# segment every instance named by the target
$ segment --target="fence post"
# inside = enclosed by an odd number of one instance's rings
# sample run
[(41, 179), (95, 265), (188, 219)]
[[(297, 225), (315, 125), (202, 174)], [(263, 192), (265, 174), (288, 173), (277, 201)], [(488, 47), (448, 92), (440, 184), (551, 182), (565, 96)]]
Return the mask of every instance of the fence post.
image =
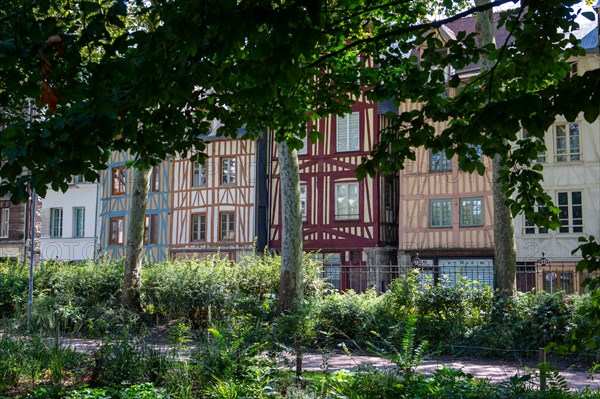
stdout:
[(545, 348), (540, 348), (539, 351), (539, 367), (538, 365), (540, 372), (540, 391), (545, 391), (546, 389), (546, 375), (547, 371), (546, 362), (546, 353)]

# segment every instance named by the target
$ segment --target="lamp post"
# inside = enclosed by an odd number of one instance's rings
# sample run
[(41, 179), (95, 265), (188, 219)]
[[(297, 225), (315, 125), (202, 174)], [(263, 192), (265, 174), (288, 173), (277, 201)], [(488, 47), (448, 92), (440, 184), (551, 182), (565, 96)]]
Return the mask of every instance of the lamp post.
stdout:
[(411, 261), (412, 266), (416, 268), (418, 268), (423, 267), (423, 266), (425, 262), (419, 258), (419, 253), (416, 253), (414, 258)]
[[(551, 260), (545, 257), (545, 253), (546, 252), (542, 251), (542, 257), (537, 260), (536, 264), (542, 267), (549, 267), (551, 264)], [(553, 286), (554, 282), (557, 278), (557, 277), (556, 273), (550, 271), (546, 274), (545, 278), (549, 281), (550, 285), (550, 293), (554, 292), (553, 291)], [(542, 273), (544, 272), (542, 269)]]

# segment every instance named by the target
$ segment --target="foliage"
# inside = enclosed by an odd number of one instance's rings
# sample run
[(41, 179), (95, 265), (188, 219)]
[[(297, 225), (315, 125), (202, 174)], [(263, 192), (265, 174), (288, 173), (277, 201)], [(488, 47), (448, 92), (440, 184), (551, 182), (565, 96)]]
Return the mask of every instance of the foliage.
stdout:
[(597, 272), (600, 270), (600, 244), (593, 235), (588, 238), (579, 238), (580, 245), (572, 252), (575, 253), (581, 251), (582, 260), (577, 264), (577, 271), (587, 273), (589, 273), (582, 284), (589, 292), (590, 300), (580, 308), (579, 313), (585, 320), (586, 324), (574, 329), (570, 337), (572, 350), (579, 350), (586, 346), (588, 349), (597, 350), (600, 346), (600, 277)]
[(31, 337), (15, 337), (4, 333), (0, 340), (0, 393), (16, 387), (25, 381), (31, 388), (46, 380), (54, 384), (59, 384), (78, 373), (82, 356), (70, 348), (64, 347), (56, 343), (46, 341), (37, 336)]
[(25, 301), (28, 284), (28, 279), (24, 265), (16, 265), (12, 263), (0, 263), (0, 318), (7, 317), (11, 317), (15, 316), (15, 312), (19, 303)]
[(120, 334), (113, 337), (106, 337), (101, 346), (93, 355), (93, 362), (91, 369), (90, 382), (95, 384), (108, 386), (131, 385), (149, 381), (156, 381), (161, 379), (168, 365), (163, 355), (156, 349), (145, 343), (141, 338), (134, 336), (123, 330)]
[(28, 398), (33, 399), (56, 399), (60, 398), (69, 399), (167, 399), (171, 397), (160, 388), (156, 388), (151, 384), (146, 383), (122, 388), (117, 387), (111, 388), (107, 387), (97, 388), (89, 388), (89, 387), (70, 389), (40, 388), (32, 391), (28, 394), (23, 396), (18, 397), (22, 399)]
[(122, 264), (109, 262), (93, 262), (77, 265), (63, 264), (59, 262), (49, 262), (42, 265), (36, 272), (34, 276), (34, 300), (32, 316), (32, 325), (34, 329), (58, 332), (76, 332), (85, 331), (95, 334), (101, 334), (121, 324), (135, 320), (130, 313), (120, 308), (119, 299), (122, 280)]

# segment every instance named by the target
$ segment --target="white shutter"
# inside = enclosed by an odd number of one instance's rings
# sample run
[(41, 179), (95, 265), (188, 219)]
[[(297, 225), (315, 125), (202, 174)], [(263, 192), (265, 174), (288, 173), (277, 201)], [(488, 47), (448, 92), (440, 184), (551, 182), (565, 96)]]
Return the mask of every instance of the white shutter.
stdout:
[(356, 112), (351, 114), (349, 119), (348, 134), (348, 151), (356, 151), (360, 149), (359, 134), (359, 114), (360, 113)]
[(337, 142), (337, 151), (339, 152), (348, 151), (348, 120), (347, 116), (341, 117), (337, 115), (337, 128), (336, 132)]

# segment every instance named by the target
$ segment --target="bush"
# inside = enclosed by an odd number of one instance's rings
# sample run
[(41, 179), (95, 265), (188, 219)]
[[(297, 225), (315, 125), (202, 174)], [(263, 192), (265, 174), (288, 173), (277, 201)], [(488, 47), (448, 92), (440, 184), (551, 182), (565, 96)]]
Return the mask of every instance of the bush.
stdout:
[[(115, 320), (114, 315), (119, 312), (120, 304), (120, 295), (123, 271), (122, 263), (99, 263), (91, 262), (78, 265), (56, 262), (49, 262), (40, 266), (35, 275), (34, 299), (32, 317), (32, 327), (38, 331), (48, 331), (75, 332), (84, 331), (90, 326), (111, 328), (113, 322), (119, 324), (122, 320)], [(99, 326), (96, 322), (100, 320), (106, 321)], [(97, 331), (101, 333), (106, 331)]]
[(26, 300), (27, 295), (28, 283), (27, 268), (23, 265), (11, 263), (0, 263), (0, 318), (7, 317), (14, 317), (18, 304)]

